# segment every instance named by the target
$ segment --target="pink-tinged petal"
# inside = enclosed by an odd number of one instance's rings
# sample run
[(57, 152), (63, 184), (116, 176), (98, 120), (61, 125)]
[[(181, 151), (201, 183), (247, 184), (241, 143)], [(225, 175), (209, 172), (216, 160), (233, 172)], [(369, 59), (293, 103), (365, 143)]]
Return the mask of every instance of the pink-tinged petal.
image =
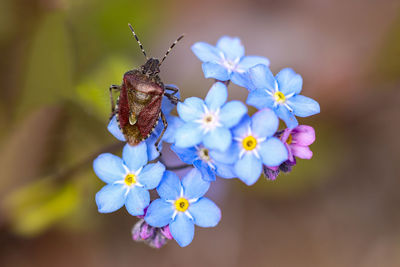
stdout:
[(293, 129), (287, 128), (283, 131), (283, 132), (280, 138), (283, 143), (284, 141), (284, 144), (287, 140)]
[(290, 144), (291, 153), (292, 151), (293, 155), (299, 158), (304, 159), (311, 159), (313, 155), (313, 152), (307, 146), (303, 146), (292, 144), (291, 146)]
[(288, 160), (292, 162), (294, 161), (294, 157), (291, 149), (291, 146), (286, 143), (284, 143), (285, 146), (288, 152)]
[(315, 132), (313, 128), (313, 127), (305, 125), (300, 125), (293, 129), (292, 134), (292, 143), (295, 144), (303, 146), (308, 146), (312, 144), (315, 140)]

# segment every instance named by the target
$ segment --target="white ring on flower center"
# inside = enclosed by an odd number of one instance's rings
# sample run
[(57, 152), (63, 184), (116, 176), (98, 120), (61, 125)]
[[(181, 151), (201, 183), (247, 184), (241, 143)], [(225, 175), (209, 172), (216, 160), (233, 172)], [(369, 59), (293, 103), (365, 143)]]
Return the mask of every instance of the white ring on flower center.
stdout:
[(245, 71), (239, 68), (238, 69), (238, 64), (240, 60), (240, 57), (235, 58), (233, 61), (226, 58), (224, 53), (221, 51), (220, 53), (221, 61), (218, 63), (228, 70), (229, 73), (234, 72), (242, 73), (245, 72)]
[(208, 133), (208, 132), (213, 130), (218, 127), (221, 127), (222, 125), (219, 121), (219, 115), (220, 109), (218, 109), (215, 111), (210, 111), (206, 105), (203, 105), (204, 111), (204, 112), (201, 118), (194, 121), (200, 124), (202, 129), (203, 129), (204, 134)]
[[(260, 155), (259, 155), (258, 151), (260, 147), (260, 144), (266, 140), (266, 138), (258, 138), (254, 135), (253, 134), (250, 127), (248, 127), (247, 133), (245, 136), (239, 137), (234, 137), (233, 139), (238, 142), (239, 147), (240, 145), (239, 159), (241, 159), (244, 155), (249, 153), (253, 154), (256, 158), (260, 159)], [(243, 147), (242, 143), (245, 138), (249, 137), (250, 136), (251, 136), (256, 139), (257, 143), (255, 148), (251, 150), (247, 150)]]
[[(126, 197), (131, 189), (136, 186), (140, 187), (144, 187), (137, 179), (138, 175), (139, 175), (143, 168), (143, 166), (137, 170), (135, 171), (131, 171), (124, 163), (123, 166), (126, 172), (123, 179), (115, 181), (113, 184), (122, 184), (125, 189), (126, 189), (125, 196)], [(125, 183), (125, 177), (129, 174), (133, 174), (136, 178), (136, 182), (131, 185), (130, 186)]]

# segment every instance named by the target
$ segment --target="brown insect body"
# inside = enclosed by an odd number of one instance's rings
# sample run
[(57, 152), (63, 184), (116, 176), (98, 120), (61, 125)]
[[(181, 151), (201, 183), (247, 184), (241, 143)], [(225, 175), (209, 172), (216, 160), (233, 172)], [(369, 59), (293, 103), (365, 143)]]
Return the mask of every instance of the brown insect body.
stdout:
[(162, 99), (165, 91), (164, 85), (158, 75), (159, 70), (158, 67), (159, 63), (157, 59), (151, 58), (139, 69), (128, 71), (124, 75), (119, 98), (118, 99), (116, 113), (119, 126), (127, 141), (131, 145), (136, 145), (148, 137), (154, 129), (160, 116)]

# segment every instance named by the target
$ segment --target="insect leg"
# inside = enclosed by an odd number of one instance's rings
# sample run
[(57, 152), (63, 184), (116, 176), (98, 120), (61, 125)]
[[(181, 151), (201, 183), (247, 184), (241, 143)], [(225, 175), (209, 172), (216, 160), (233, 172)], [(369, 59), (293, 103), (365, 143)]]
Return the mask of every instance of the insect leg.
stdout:
[(113, 96), (113, 92), (112, 92), (113, 90), (118, 91), (122, 90), (120, 89), (122, 88), (118, 85), (111, 85), (109, 89), (110, 94), (111, 106), (111, 111), (112, 115), (110, 116), (113, 116), (115, 109), (114, 111), (115, 106)]
[(172, 103), (176, 105), (179, 101), (180, 103), (180, 99), (176, 96), (174, 95), (177, 94), (179, 92), (179, 88), (175, 86), (171, 85), (167, 85), (165, 86), (165, 90), (173, 91), (171, 92), (173, 93), (165, 93), (165, 95), (171, 102)]
[(164, 114), (163, 113), (162, 111), (161, 114), (160, 112), (161, 117), (164, 127), (160, 135), (156, 141), (155, 144), (155, 146), (158, 152), (161, 153), (159, 150), (158, 146), (168, 126), (168, 124)]
[(168, 90), (174, 92), (170, 95), (174, 95), (179, 92), (179, 88), (175, 86), (171, 85), (165, 85), (165, 90)]

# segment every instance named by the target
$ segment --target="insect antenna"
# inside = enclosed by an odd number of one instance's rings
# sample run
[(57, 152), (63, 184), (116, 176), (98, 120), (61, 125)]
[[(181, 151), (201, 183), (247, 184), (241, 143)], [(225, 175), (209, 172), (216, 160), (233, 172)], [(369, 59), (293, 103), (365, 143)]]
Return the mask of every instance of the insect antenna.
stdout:
[(148, 58), (144, 49), (140, 41), (135, 33), (133, 28), (131, 24), (129, 22), (128, 25), (132, 32), (135, 38), (139, 45), (142, 52), (146, 58), (147, 60)]
[(159, 65), (160, 67), (161, 65), (166, 58), (167, 56), (175, 45), (184, 37), (184, 34), (181, 35), (181, 36), (177, 38), (177, 39), (170, 47), (167, 51), (166, 53), (162, 59)]

